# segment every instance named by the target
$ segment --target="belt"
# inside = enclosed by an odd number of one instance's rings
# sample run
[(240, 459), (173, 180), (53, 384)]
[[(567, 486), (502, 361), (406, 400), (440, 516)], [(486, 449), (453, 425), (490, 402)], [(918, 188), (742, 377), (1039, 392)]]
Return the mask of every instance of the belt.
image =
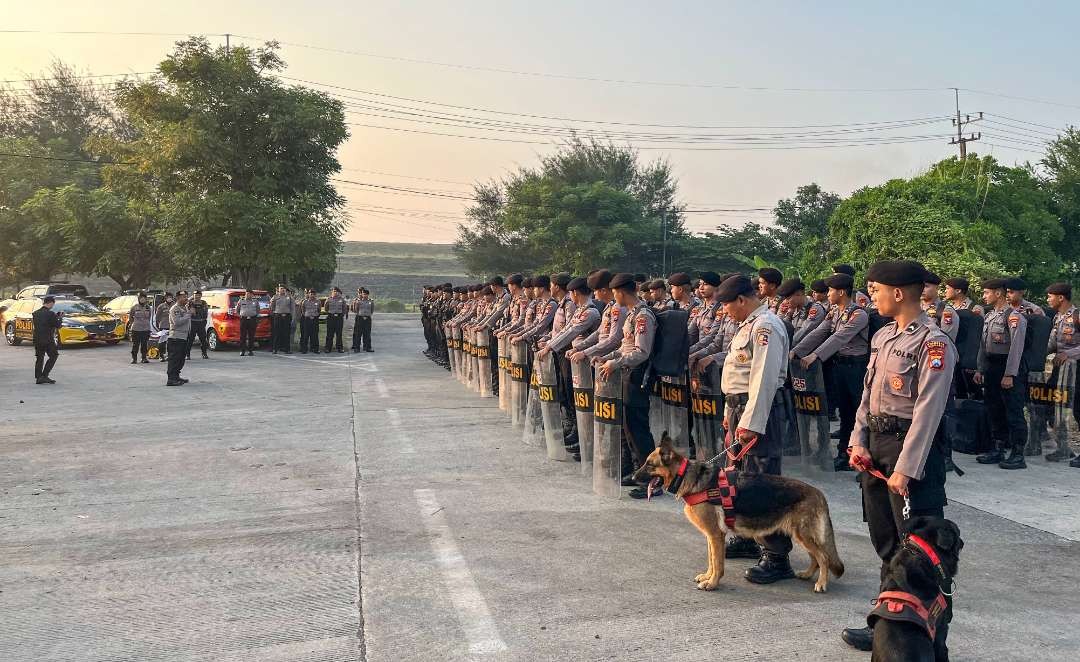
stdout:
[(749, 397), (747, 393), (741, 393), (735, 394), (726, 395), (725, 402), (733, 407), (745, 406), (748, 403)]
[(837, 355), (832, 358), (834, 363), (843, 364), (858, 364), (864, 362), (868, 362), (869, 354), (865, 354), (854, 356), (844, 355), (846, 356)]
[(995, 362), (1007, 362), (1009, 354), (993, 354), (987, 353), (986, 356), (988, 361)]
[(282, 317), (291, 315), (291, 313), (285, 313), (275, 312), (277, 313), (272, 313), (276, 316)]
[(881, 416), (868, 414), (867, 421), (867, 427), (873, 432), (880, 434), (901, 434), (905, 433), (911, 428), (912, 420), (889, 415)]

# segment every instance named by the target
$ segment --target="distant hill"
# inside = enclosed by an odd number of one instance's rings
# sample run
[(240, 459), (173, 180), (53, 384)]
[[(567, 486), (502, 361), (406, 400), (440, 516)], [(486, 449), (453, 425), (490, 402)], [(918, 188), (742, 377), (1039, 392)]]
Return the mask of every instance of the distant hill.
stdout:
[(452, 246), (448, 244), (425, 244), (378, 242), (345, 242), (337, 260), (338, 268), (332, 283), (339, 286), (349, 295), (360, 286), (366, 287), (379, 299), (397, 299), (405, 303), (415, 302), (419, 298), (423, 285), (448, 281), (458, 283), (466, 279), (464, 268), (452, 251)]

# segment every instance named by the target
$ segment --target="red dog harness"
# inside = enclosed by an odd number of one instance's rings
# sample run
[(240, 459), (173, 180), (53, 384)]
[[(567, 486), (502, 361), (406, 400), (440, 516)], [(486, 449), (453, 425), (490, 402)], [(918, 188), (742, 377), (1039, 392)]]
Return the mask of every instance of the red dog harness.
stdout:
[[(737, 491), (733, 480), (734, 476), (729, 476), (728, 470), (720, 470), (717, 475), (717, 487), (683, 495), (683, 500), (689, 507), (706, 502), (721, 506), (724, 512), (724, 520), (728, 529), (733, 529), (735, 521), (734, 511), (734, 501)], [(684, 458), (676, 475), (678, 481), (681, 481), (688, 466), (688, 460)]]
[[(938, 623), (948, 607), (942, 589), (934, 599), (925, 603), (919, 598), (911, 593), (900, 591), (883, 591), (876, 600), (876, 605), (866, 619), (872, 628), (874, 623), (879, 618), (912, 623), (921, 627), (927, 631), (931, 641), (935, 640)], [(910, 543), (930, 560), (938, 574), (939, 582), (944, 585), (950, 583), (948, 576), (935, 549), (919, 536), (908, 534), (904, 544)]]

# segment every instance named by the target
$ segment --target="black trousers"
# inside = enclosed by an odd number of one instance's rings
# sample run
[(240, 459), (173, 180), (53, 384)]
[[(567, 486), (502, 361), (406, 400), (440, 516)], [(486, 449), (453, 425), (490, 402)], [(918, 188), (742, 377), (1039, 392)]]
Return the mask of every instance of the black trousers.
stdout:
[[(788, 428), (786, 404), (783, 398), (783, 389), (779, 389), (773, 399), (764, 435), (759, 435), (758, 441), (736, 465), (736, 469), (748, 473), (775, 475), (781, 475), (783, 449)], [(774, 556), (787, 556), (792, 549), (792, 542), (789, 536), (782, 534), (774, 534), (764, 538), (761, 543), (764, 550)], [(746, 404), (731, 407), (728, 415), (729, 429), (728, 436), (733, 435)]]
[(325, 351), (330, 353), (332, 346), (339, 352), (343, 350), (343, 342), (342, 337), (344, 318), (344, 314), (339, 313), (335, 314), (328, 314), (325, 344)]
[(187, 358), (190, 358), (190, 352), (196, 337), (199, 337), (201, 353), (206, 356), (207, 348), (206, 319), (201, 320), (191, 319), (191, 330), (188, 337), (185, 354)]
[(319, 353), (319, 319), (316, 317), (300, 317), (300, 351), (304, 353), (311, 351), (315, 353)]
[(273, 315), (272, 321), (273, 325), (273, 347), (275, 351), (291, 351), (290, 341), (292, 332), (291, 329), (292, 320), (289, 314), (280, 313)]
[(358, 351), (362, 349), (365, 351), (371, 351), (372, 347), (371, 340), (372, 317), (368, 316), (357, 316), (355, 322), (353, 332), (352, 349)]
[(570, 361), (560, 351), (556, 356), (555, 362), (557, 367), (560, 390), (560, 405), (562, 413), (564, 442), (567, 447), (572, 447), (579, 444), (579, 438), (577, 424), (576, 411), (573, 404), (573, 382)]
[(254, 350), (255, 338), (258, 322), (258, 317), (246, 317), (240, 319), (240, 346), (243, 351), (251, 352)]
[(837, 405), (841, 422), (840, 431), (840, 437), (837, 441), (837, 456), (846, 459), (849, 440), (854, 427), (856, 414), (861, 401), (864, 382), (868, 364), (868, 355), (858, 357), (843, 357), (837, 356), (832, 358), (832, 373)]
[(991, 434), (996, 443), (998, 449), (1006, 450), (1013, 449), (1023, 449), (1027, 441), (1027, 426), (1024, 414), (1024, 406), (1027, 387), (1027, 372), (1022, 365), (1011, 389), (1002, 388), (1000, 383), (1005, 374), (1006, 358), (1003, 354), (1000, 359), (994, 354), (990, 359), (988, 368), (983, 374), (984, 401), (990, 416)]
[(180, 373), (185, 365), (188, 345), (188, 340), (169, 338), (167, 342), (168, 361), (167, 362), (167, 376), (169, 381), (177, 381), (180, 377)]
[(130, 331), (132, 345), (131, 354), (133, 360), (140, 355), (142, 359), (146, 359), (147, 355), (150, 332), (149, 330), (146, 331)]
[[(56, 343), (50, 340), (49, 342), (40, 344), (35, 343), (35, 379), (46, 378), (48, 377), (58, 358), (58, 349)], [(44, 359), (47, 355), (48, 359)]]

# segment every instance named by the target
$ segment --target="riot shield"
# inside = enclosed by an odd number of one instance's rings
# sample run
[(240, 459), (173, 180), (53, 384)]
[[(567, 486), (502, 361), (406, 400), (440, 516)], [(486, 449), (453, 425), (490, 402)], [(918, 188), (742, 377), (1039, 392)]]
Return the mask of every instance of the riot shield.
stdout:
[(714, 361), (692, 380), (692, 396), (693, 432), (697, 460), (708, 461), (717, 455), (722, 450), (723, 432), (722, 424), (723, 416), (724, 400), (720, 385), (721, 381), (720, 366)]
[(457, 352), (457, 342), (453, 333), (453, 329), (444, 327), (447, 347), (447, 356), (451, 369), (451, 373), (455, 379), (459, 379), (460, 363), (460, 358)]
[(622, 492), (622, 428), (623, 422), (622, 375), (616, 370), (608, 379), (604, 379), (598, 371), (595, 375), (593, 416), (594, 420), (593, 449), (593, 490), (596, 495), (619, 498)]
[(564, 432), (559, 380), (555, 362), (557, 358), (553, 352), (547, 352), (545, 356), (536, 358), (534, 370), (538, 376), (538, 393), (548, 458), (557, 461), (571, 461), (572, 457), (564, 443)]
[(528, 385), (527, 381), (529, 371), (526, 363), (527, 349), (523, 342), (515, 342), (510, 345), (510, 364), (508, 373), (511, 393), (510, 404), (511, 421), (513, 426), (519, 428), (523, 426), (525, 421), (525, 413), (528, 396)]
[(833, 465), (826, 393), (821, 362), (816, 361), (807, 369), (803, 369), (799, 360), (791, 360), (789, 366), (789, 372), (791, 379), (801, 458), (804, 469), (814, 471), (833, 471)]
[(492, 389), (491, 356), (490, 358), (490, 332), (485, 329), (480, 329), (475, 332), (476, 342), (477, 365), (478, 365), (477, 373), (479, 385), (479, 393), (482, 398), (489, 398), (493, 396)]
[(1029, 316), (1027, 320), (1027, 328), (1022, 363), (1028, 371), (1037, 371), (1042, 369), (1045, 363), (1048, 350), (1048, 343), (1053, 325), (1053, 319), (1045, 316)]
[(591, 477), (593, 473), (594, 435), (593, 401), (594, 395), (593, 368), (588, 361), (571, 362), (574, 407), (577, 423), (582, 475)]
[(509, 378), (509, 341), (504, 337), (497, 338), (497, 349), (498, 353), (497, 362), (499, 394), (499, 409), (509, 414), (510, 412), (510, 402), (511, 396)]
[(653, 376), (650, 390), (649, 403), (649, 428), (654, 440), (659, 440), (664, 430), (664, 426), (663, 405), (661, 397), (660, 378)]
[(1053, 412), (1055, 395), (1052, 391), (1053, 387), (1050, 383), (1053, 372), (1053, 363), (1052, 358), (1047, 358), (1045, 365), (1033, 366), (1027, 374), (1027, 400), (1025, 406), (1027, 410), (1027, 423), (1028, 431), (1025, 455), (1041, 455), (1045, 444), (1049, 442), (1047, 426)]
[[(530, 368), (529, 373), (525, 414), (523, 419), (524, 427), (522, 440), (525, 445), (539, 447), (546, 447), (546, 440), (544, 430), (544, 422), (539, 391), (539, 372)], [(526, 363), (531, 368), (532, 364)]]
[(977, 359), (982, 336), (983, 317), (965, 309), (957, 311), (959, 323), (956, 342), (960, 367), (965, 370), (978, 370)]
[[(1028, 447), (1031, 455), (1047, 453), (1047, 459), (1055, 461), (1068, 460), (1072, 455), (1069, 443), (1070, 432), (1076, 430), (1076, 421), (1072, 413), (1076, 372), (1076, 361), (1070, 361), (1054, 367), (1052, 358), (1047, 359), (1045, 373), (1029, 373), (1028, 393), (1029, 427)], [(1047, 425), (1051, 428), (1048, 434)]]
[[(690, 421), (688, 413), (689, 399), (689, 389), (686, 377), (682, 376), (674, 377), (664, 376), (659, 378), (661, 397), (662, 432), (666, 431), (673, 442), (674, 448), (685, 457), (689, 455), (689, 427)], [(661, 436), (653, 436), (658, 445)]]
[(454, 350), (457, 379), (462, 383), (466, 383), (466, 375), (467, 367), (465, 361), (465, 347), (460, 326), (455, 325), (451, 327), (454, 340)]

